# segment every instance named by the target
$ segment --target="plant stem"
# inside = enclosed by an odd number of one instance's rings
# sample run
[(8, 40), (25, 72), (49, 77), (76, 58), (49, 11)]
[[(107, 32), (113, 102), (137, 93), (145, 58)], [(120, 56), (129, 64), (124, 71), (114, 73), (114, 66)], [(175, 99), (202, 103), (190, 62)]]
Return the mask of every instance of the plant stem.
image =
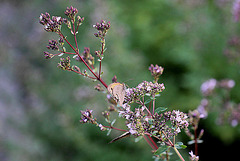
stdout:
[(158, 148), (158, 147), (154, 141), (151, 137), (150, 135), (147, 135), (149, 139), (155, 147), (156, 151)]
[(176, 153), (182, 161), (185, 161), (183, 157), (181, 155), (178, 150), (174, 145), (173, 148), (174, 149)]
[(72, 25), (73, 23), (73, 32), (76, 46), (77, 51), (78, 51), (79, 53), (77, 40), (76, 36), (75, 23), (73, 21)]
[(148, 138), (147, 136), (149, 135), (145, 136), (147, 135), (143, 135), (144, 138), (151, 147), (153, 150), (157, 150), (157, 149), (153, 144)]
[(152, 112), (154, 116), (155, 108), (155, 96), (153, 96), (153, 103), (152, 108), (153, 106), (153, 111)]
[(104, 45), (105, 41), (103, 37), (102, 39), (101, 48), (100, 60), (99, 65), (99, 78), (101, 78), (101, 60), (102, 60), (101, 56), (103, 55), (104, 49), (105, 43)]
[(91, 72), (96, 78), (99, 82), (100, 81), (107, 89), (108, 86), (99, 76), (95, 74), (91, 68), (89, 66), (83, 59), (80, 55), (79, 53), (70, 43), (65, 37), (62, 33), (59, 33), (59, 34), (69, 45), (79, 57), (81, 60), (85, 65)]
[(198, 153), (198, 149), (197, 136), (197, 128), (194, 128), (194, 133), (195, 147), (195, 154), (197, 157)]

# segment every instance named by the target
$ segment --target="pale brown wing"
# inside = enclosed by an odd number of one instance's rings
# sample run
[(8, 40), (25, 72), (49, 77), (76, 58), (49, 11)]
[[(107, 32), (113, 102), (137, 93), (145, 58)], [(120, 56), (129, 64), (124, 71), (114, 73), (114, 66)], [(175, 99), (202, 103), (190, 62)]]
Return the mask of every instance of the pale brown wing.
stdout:
[(122, 106), (125, 96), (125, 87), (122, 85), (118, 85), (113, 88), (113, 92), (112, 92), (114, 97), (116, 98), (119, 105)]

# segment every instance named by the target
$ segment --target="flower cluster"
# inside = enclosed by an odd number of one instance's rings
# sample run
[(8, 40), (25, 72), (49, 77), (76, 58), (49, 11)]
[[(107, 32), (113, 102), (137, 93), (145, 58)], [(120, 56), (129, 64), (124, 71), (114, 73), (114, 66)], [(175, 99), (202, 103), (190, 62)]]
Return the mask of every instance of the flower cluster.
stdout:
[[(235, 35), (231, 37), (230, 37), (227, 44), (225, 51), (224, 49), (224, 54), (228, 59), (228, 60), (232, 62), (236, 62), (239, 63), (240, 57), (239, 53), (240, 51), (240, 47), (239, 49), (240, 43), (240, 37)], [(239, 4), (240, 6), (240, 3)], [(239, 11), (240, 13), (240, 10)]]
[(240, 120), (240, 104), (236, 105), (236, 107), (232, 109), (230, 110), (232, 110), (231, 115), (229, 118), (229, 120), (231, 124), (231, 126), (235, 127), (236, 126), (239, 124)]
[(93, 34), (97, 37), (102, 38), (106, 36), (104, 35), (106, 35), (108, 30), (109, 30), (111, 26), (110, 25), (110, 21), (107, 22), (107, 23), (103, 20), (99, 23), (95, 23), (97, 24), (92, 26), (99, 31), (98, 32), (98, 33)]
[(155, 113), (154, 115), (150, 116), (146, 113), (144, 111), (146, 107), (144, 106), (140, 108), (136, 108), (135, 111), (131, 111), (130, 106), (126, 104), (124, 104), (123, 109), (119, 111), (119, 116), (125, 118), (127, 122), (126, 125), (127, 126), (130, 133), (135, 136), (141, 136), (145, 134), (149, 134), (153, 135), (157, 137), (162, 141), (168, 138), (168, 139), (172, 137), (177, 135), (180, 131), (188, 126), (187, 118), (188, 118), (186, 114), (182, 112), (174, 110), (172, 112), (168, 111), (164, 113), (159, 113), (161, 114)]
[(53, 17), (51, 18), (49, 13), (46, 12), (44, 15), (42, 12), (39, 18), (39, 20), (40, 24), (44, 25), (44, 29), (48, 32), (60, 32), (61, 26), (63, 22), (64, 21), (66, 20), (60, 17), (55, 16), (51, 16)]
[(103, 125), (98, 123), (96, 118), (94, 118), (92, 114), (93, 110), (90, 110), (88, 109), (84, 111), (80, 111), (81, 113), (80, 123), (85, 124), (83, 123), (88, 123), (93, 124), (99, 127), (100, 127), (101, 132), (102, 131), (105, 131), (106, 129)]
[(208, 115), (207, 109), (209, 102), (207, 99), (202, 99), (200, 104), (197, 109), (196, 109), (193, 111), (189, 111), (188, 116), (189, 116), (190, 124), (195, 128), (197, 128), (199, 122), (201, 118), (206, 118)]
[(234, 19), (236, 22), (239, 21), (240, 13), (240, 0), (235, 0), (233, 4), (232, 11), (232, 12)]
[(233, 88), (235, 85), (235, 81), (230, 79), (226, 79), (218, 81), (217, 80), (212, 78), (212, 79), (205, 81), (201, 86), (201, 91), (204, 96), (208, 96), (212, 95), (212, 94), (216, 87), (220, 88), (229, 89)]
[(143, 81), (143, 82), (139, 84), (136, 88), (130, 88), (126, 89), (125, 102), (127, 103), (131, 103), (139, 101), (141, 97), (142, 97), (147, 94), (151, 96), (154, 96), (160, 92), (162, 92), (165, 88), (164, 84), (162, 83), (160, 84), (156, 82), (156, 83), (149, 82), (145, 81)]
[(60, 63), (58, 63), (58, 67), (64, 70), (72, 70), (70, 62), (71, 62), (70, 59), (70, 57), (68, 56), (65, 58), (60, 58)]
[(48, 49), (55, 50), (59, 50), (58, 43), (58, 41), (56, 40), (49, 40), (49, 45), (47, 47)]
[(211, 94), (212, 94), (212, 93), (215, 88), (217, 84), (217, 83), (216, 79), (212, 79), (205, 81), (201, 86), (201, 91), (203, 95), (207, 96)]
[(199, 156), (194, 155), (192, 150), (190, 153), (189, 151), (190, 159), (192, 161), (198, 161), (199, 160)]
[(92, 114), (93, 110), (90, 110), (88, 109), (84, 111), (79, 111), (81, 112), (81, 116), (80, 121), (82, 123), (93, 123), (93, 125), (96, 121), (96, 119), (94, 119)]
[(162, 67), (157, 65), (156, 63), (155, 67), (152, 63), (150, 67), (149, 68), (149, 72), (150, 70), (151, 74), (154, 78), (155, 82), (157, 82), (159, 78), (160, 75), (162, 75), (164, 68), (162, 68)]
[(70, 9), (68, 6), (65, 12), (63, 13), (71, 19), (74, 19), (76, 15), (78, 12), (79, 11), (75, 8), (71, 6)]
[(175, 128), (176, 132), (179, 133), (180, 131), (180, 129), (183, 129), (189, 126), (187, 125), (189, 124), (187, 120), (188, 117), (187, 116), (185, 113), (178, 111), (180, 110), (175, 111), (177, 110), (173, 110), (172, 113), (172, 114), (170, 118), (172, 124)]
[(94, 58), (90, 53), (90, 48), (86, 47), (85, 46), (83, 54), (81, 55), (82, 59), (80, 59), (80, 57), (76, 55), (76, 58), (74, 58), (78, 61), (82, 62), (83, 59), (87, 64), (91, 66), (94, 65)]
[(44, 56), (46, 59), (50, 59), (54, 57), (54, 54), (52, 54), (48, 52), (44, 51)]

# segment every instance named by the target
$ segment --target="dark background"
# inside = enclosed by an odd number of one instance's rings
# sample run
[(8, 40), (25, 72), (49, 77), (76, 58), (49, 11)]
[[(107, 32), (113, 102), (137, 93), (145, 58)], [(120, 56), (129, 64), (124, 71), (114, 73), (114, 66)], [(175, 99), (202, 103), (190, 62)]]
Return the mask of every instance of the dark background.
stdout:
[[(233, 79), (236, 84), (230, 95), (233, 102), (240, 103), (239, 66), (239, 51), (237, 47), (233, 49), (236, 55), (232, 60), (224, 54), (229, 47), (229, 40), (239, 36), (239, 23), (234, 21), (232, 13), (233, 0), (201, 0), (197, 1), (185, 0), (102, 0), (80, 0), (76, 1), (56, 0), (9, 0), (1, 0), (0, 5), (0, 151), (0, 160), (6, 161), (11, 160), (95, 160), (99, 161), (124, 160), (151, 160), (151, 149), (143, 140), (134, 144), (134, 138), (125, 139), (112, 144), (107, 144), (110, 140), (121, 133), (114, 131), (108, 136), (97, 127), (90, 125), (80, 125), (79, 120), (81, 115), (80, 110), (88, 108), (94, 110), (94, 115), (103, 120), (100, 113), (107, 108), (106, 95), (95, 91), (94, 87), (97, 83), (72, 73), (59, 70), (56, 66), (59, 61), (58, 57), (45, 61), (43, 51), (47, 51), (46, 46), (49, 39), (57, 38), (55, 34), (45, 32), (39, 22), (39, 14), (48, 12), (52, 15), (65, 17), (64, 12), (67, 6), (73, 6), (77, 8), (80, 16), (86, 17), (79, 31), (78, 38), (80, 52), (85, 47), (90, 47), (92, 53), (100, 48), (100, 43), (93, 35), (95, 31), (91, 26), (102, 19), (111, 21), (111, 27), (106, 38), (107, 49), (103, 63), (103, 78), (109, 85), (113, 76), (117, 75), (119, 82), (125, 82), (129, 87), (133, 87), (144, 80), (151, 81), (151, 76), (148, 70), (149, 64), (157, 64), (164, 67), (164, 72), (159, 81), (164, 83), (166, 88), (157, 102), (157, 106), (164, 106), (170, 109), (177, 109), (186, 112), (197, 108), (202, 98), (200, 87), (203, 82), (211, 78), (220, 79)], [(227, 123), (220, 125), (216, 124), (217, 114), (213, 109), (207, 119), (201, 121), (200, 128), (205, 128), (204, 143), (199, 146), (200, 160), (220, 159), (237, 155), (237, 148), (240, 130), (239, 126), (233, 127)], [(188, 140), (184, 133), (178, 137), (186, 144)], [(115, 124), (120, 127), (121, 120)], [(188, 152), (193, 147), (189, 146)]]

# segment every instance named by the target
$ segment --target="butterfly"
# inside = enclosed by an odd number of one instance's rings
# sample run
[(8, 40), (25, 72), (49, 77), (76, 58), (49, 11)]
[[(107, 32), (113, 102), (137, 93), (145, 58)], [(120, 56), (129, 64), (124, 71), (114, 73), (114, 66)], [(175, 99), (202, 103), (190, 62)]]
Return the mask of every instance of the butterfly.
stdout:
[(122, 106), (125, 96), (125, 84), (121, 83), (111, 83), (108, 87), (108, 89), (107, 87), (109, 93), (113, 96), (114, 100), (121, 106)]

